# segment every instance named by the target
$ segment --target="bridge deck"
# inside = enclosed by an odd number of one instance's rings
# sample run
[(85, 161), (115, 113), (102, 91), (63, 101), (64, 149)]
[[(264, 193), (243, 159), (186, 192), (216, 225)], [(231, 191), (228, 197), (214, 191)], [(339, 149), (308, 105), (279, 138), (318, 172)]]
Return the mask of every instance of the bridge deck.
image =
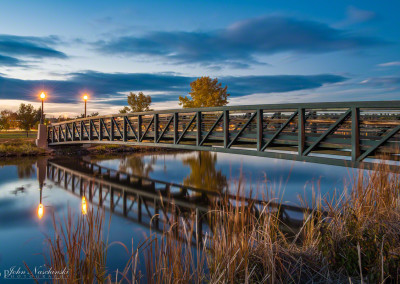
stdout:
[(375, 159), (384, 159), (397, 162), (400, 160), (399, 152), (400, 140), (400, 101), (382, 102), (315, 103), (305, 104), (262, 105), (170, 110), (92, 117), (53, 124), (48, 127), (48, 138), (49, 146), (72, 144), (95, 143), (140, 145), (222, 152), (297, 160), (338, 165), (360, 166), (362, 161), (368, 163)]

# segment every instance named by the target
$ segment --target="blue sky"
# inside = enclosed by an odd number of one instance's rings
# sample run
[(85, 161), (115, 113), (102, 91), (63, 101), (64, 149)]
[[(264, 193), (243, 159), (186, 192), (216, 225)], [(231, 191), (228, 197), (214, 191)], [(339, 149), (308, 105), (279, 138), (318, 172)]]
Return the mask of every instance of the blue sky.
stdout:
[(329, 101), (378, 100), (399, 100), (400, 78), (400, 18), (398, 14), (400, 2), (392, 1), (250, 1), (99, 1), (0, 1), (0, 92), (1, 108), (16, 108), (20, 102), (29, 102), (38, 105), (37, 94), (42, 90), (47, 91), (46, 113), (54, 116), (82, 113), (81, 95), (86, 91), (91, 95), (90, 110), (104, 113), (117, 112), (126, 102), (126, 95), (131, 91), (140, 91), (152, 95), (155, 109), (177, 107), (178, 96), (188, 94), (190, 81), (201, 76), (217, 77), (229, 89), (231, 105), (244, 104)]

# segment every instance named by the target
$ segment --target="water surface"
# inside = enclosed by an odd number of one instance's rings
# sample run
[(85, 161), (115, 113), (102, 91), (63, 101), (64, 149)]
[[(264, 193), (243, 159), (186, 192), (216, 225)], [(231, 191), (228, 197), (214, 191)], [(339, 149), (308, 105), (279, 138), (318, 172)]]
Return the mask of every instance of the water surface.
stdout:
[[(322, 195), (332, 193), (335, 189), (342, 190), (345, 182), (350, 180), (353, 170), (341, 167), (256, 157), (242, 156), (230, 154), (202, 152), (180, 152), (161, 154), (142, 154), (102, 157), (83, 157), (84, 161), (134, 176), (146, 177), (150, 182), (154, 180), (185, 185), (196, 188), (217, 192), (229, 191), (235, 194), (240, 183), (243, 188), (242, 194), (249, 196), (258, 192), (258, 196), (272, 192), (279, 202), (292, 205), (300, 205), (298, 195), (302, 196), (311, 203), (312, 192), (318, 191)], [(88, 198), (89, 207), (99, 203), (99, 197), (90, 197), (77, 188), (74, 193), (58, 180), (55, 172), (50, 176), (49, 160), (42, 158), (37, 159), (18, 159), (2, 161), (0, 169), (0, 273), (13, 266), (24, 267), (23, 261), (31, 267), (44, 265), (48, 246), (45, 239), (54, 235), (52, 222), (53, 214), (58, 218), (65, 216), (69, 209), (76, 215), (82, 214), (82, 194)], [(147, 201), (141, 204), (140, 214), (138, 210), (139, 205), (133, 204), (135, 198), (133, 193), (128, 199), (126, 207), (133, 203), (130, 211), (121, 209), (121, 202), (115, 197), (113, 202), (118, 204), (111, 210), (109, 201), (102, 203), (107, 208), (106, 221), (112, 214), (109, 235), (110, 242), (119, 241), (135, 248), (150, 234), (150, 216), (161, 210)], [(109, 272), (124, 268), (129, 255), (121, 245), (113, 245), (109, 251), (108, 262)], [(63, 158), (60, 162), (65, 162), (70, 168), (80, 173), (79, 168), (73, 158)], [(190, 206), (199, 207), (204, 205), (198, 193), (191, 193), (196, 198)], [(42, 218), (38, 217), (38, 207), (40, 202), (44, 205), (44, 213)], [(163, 182), (153, 187), (162, 186)], [(207, 231), (205, 224), (203, 233)], [(82, 172), (86, 177), (89, 173)]]

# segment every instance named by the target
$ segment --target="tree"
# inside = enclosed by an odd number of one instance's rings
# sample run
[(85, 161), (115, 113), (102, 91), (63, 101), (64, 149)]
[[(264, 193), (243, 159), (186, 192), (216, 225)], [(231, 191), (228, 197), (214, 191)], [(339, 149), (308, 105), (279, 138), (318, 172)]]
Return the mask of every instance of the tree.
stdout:
[(16, 127), (17, 118), (17, 114), (13, 112), (10, 110), (4, 110), (0, 112), (0, 130), (8, 130), (13, 127)]
[(227, 86), (223, 87), (221, 83), (219, 83), (217, 78), (213, 79), (209, 77), (201, 77), (190, 83), (191, 90), (189, 94), (191, 98), (186, 97), (179, 97), (179, 105), (182, 105), (183, 108), (204, 107), (224, 106), (228, 103), (227, 99), (230, 94), (227, 93)]
[(31, 104), (20, 104), (20, 106), (18, 112), (17, 111), (19, 122), (19, 126), (20, 128), (25, 130), (28, 138), (29, 129), (30, 130), (36, 122), (38, 117), (37, 112)]
[(3, 110), (0, 114), (0, 130), (7, 130), (9, 129), (9, 125), (7, 117), (4, 115), (3, 114)]
[(126, 106), (122, 109), (118, 111), (122, 114), (129, 113), (130, 112), (130, 108), (127, 106)]
[[(94, 117), (99, 115), (99, 112), (91, 112), (93, 113), (86, 116), (87, 117)], [(83, 115), (85, 114), (81, 114), (81, 115), (76, 116), (75, 119), (78, 119), (86, 117)], [(70, 119), (65, 119), (68, 120)]]
[(127, 99), (129, 106), (129, 107), (125, 106), (124, 108), (120, 110), (120, 113), (139, 112), (147, 111), (151, 111), (150, 106), (152, 102), (151, 96), (149, 95), (144, 95), (143, 92), (139, 92), (136, 96), (136, 94), (132, 92), (130, 92)]

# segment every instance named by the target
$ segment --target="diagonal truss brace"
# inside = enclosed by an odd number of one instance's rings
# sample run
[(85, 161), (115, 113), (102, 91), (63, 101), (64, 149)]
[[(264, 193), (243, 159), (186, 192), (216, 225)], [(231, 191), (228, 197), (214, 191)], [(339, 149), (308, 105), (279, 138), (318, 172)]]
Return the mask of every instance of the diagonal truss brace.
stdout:
[(333, 124), (311, 145), (304, 151), (303, 155), (305, 156), (309, 154), (317, 145), (329, 135), (337, 129), (350, 115), (352, 110), (350, 109), (349, 109)]
[(184, 136), (187, 132), (188, 130), (191, 126), (197, 117), (197, 114), (195, 114), (187, 126), (184, 130), (180, 137), (177, 139), (176, 144), (180, 144), (179, 143)]
[(134, 128), (127, 116), (125, 116), (124, 119), (128, 127), (130, 127), (137, 141), (139, 142), (139, 138), (135, 130), (134, 129)]
[(215, 128), (222, 119), (224, 115), (224, 113), (222, 113), (215, 122), (207, 133), (203, 139), (199, 144), (199, 146), (203, 145), (203, 144)]
[(159, 143), (159, 142), (162, 138), (166, 132), (172, 122), (174, 118), (174, 116), (171, 116), (171, 117), (168, 122), (166, 126), (164, 128), (162, 132), (158, 138), (157, 138), (156, 142)]
[(374, 145), (363, 153), (360, 157), (358, 157), (357, 161), (361, 161), (371, 154), (377, 150), (377, 148), (384, 144), (386, 142), (393, 136), (398, 132), (400, 131), (400, 125), (398, 125), (382, 138), (381, 140), (377, 141), (375, 145)]
[(235, 136), (230, 142), (227, 146), (227, 148), (230, 148), (233, 144), (239, 137), (243, 132), (245, 129), (252, 121), (256, 116), (257, 114), (257, 112), (254, 112), (252, 115), (239, 131)]
[(286, 127), (286, 126), (290, 124), (290, 123), (298, 114), (298, 110), (296, 110), (289, 118), (281, 127), (278, 131), (274, 133), (273, 137), (262, 147), (260, 151), (264, 151), (267, 147), (273, 143), (273, 142)]

